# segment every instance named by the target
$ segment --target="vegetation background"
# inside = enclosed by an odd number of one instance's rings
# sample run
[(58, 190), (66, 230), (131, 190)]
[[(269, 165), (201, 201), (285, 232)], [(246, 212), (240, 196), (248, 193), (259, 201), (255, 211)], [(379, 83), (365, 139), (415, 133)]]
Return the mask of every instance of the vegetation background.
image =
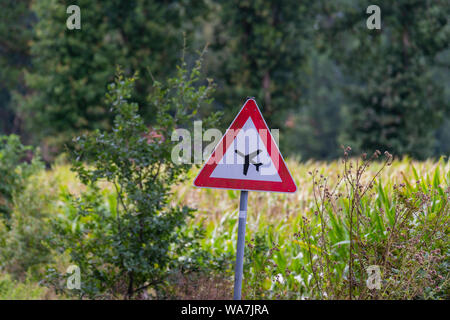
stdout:
[[(248, 95), (255, 97), (270, 128), (280, 128), (280, 150), (290, 159), (289, 165), (302, 192), (292, 195), (254, 196), (249, 205), (262, 211), (251, 213), (248, 237), (245, 296), (249, 298), (356, 298), (449, 299), (448, 249), (450, 122), (450, 53), (449, 0), (379, 0), (375, 3), (364, 0), (278, 0), (182, 1), (0, 0), (0, 298), (9, 298), (181, 298), (228, 298), (234, 251), (236, 192), (194, 191), (189, 188), (195, 168), (170, 164), (171, 128), (190, 128), (193, 120), (206, 120), (204, 126), (226, 128)], [(68, 264), (82, 265), (87, 285), (81, 291), (69, 292), (62, 286)], [(365, 281), (367, 265), (380, 264), (386, 280), (382, 292), (366, 290)], [(74, 3), (81, 8), (81, 30), (68, 30), (66, 8)], [(381, 8), (381, 30), (368, 30), (366, 8), (373, 3)], [(158, 239), (166, 239), (167, 246), (149, 245)], [(338, 184), (332, 190), (328, 181)]]
[[(0, 31), (0, 133), (18, 133), (26, 144), (40, 145), (45, 159), (52, 160), (76, 134), (99, 128), (112, 127), (112, 118), (103, 97), (108, 83), (112, 81), (116, 65), (121, 65), (129, 76), (139, 71), (135, 100), (142, 105), (141, 112), (148, 125), (154, 123), (154, 112), (144, 99), (152, 89), (152, 80), (172, 75), (176, 72), (175, 66), (184, 53), (188, 63), (193, 63), (196, 51), (209, 44), (202, 71), (217, 83), (213, 104), (197, 117), (219, 110), (225, 111), (222, 126), (226, 127), (247, 96), (255, 96), (270, 126), (281, 129), (281, 146), (285, 153), (300, 155), (302, 159), (333, 159), (339, 155), (339, 144), (350, 145), (356, 150), (367, 151), (386, 149), (397, 155), (407, 154), (420, 158), (450, 153), (449, 78), (449, 1), (406, 0), (377, 2), (381, 9), (382, 30), (368, 30), (366, 26), (368, 1), (358, 0), (320, 1), (201, 1), (96, 1), (25, 1), (2, 0)], [(81, 9), (82, 30), (68, 30), (66, 26), (68, 4), (78, 4)]]

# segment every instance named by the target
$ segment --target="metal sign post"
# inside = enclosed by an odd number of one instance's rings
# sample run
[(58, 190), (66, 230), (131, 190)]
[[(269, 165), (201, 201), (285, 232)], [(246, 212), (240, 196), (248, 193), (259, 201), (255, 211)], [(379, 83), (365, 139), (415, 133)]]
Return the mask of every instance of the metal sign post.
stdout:
[(245, 243), (248, 194), (250, 190), (257, 191), (282, 192), (292, 193), (296, 191), (297, 187), (289, 171), (269, 129), (254, 99), (250, 97), (244, 105), (194, 180), (194, 186), (204, 188), (215, 188), (241, 190), (239, 214), (235, 271), (234, 300), (241, 300)]
[(248, 191), (242, 190), (240, 196), (239, 219), (238, 229), (237, 248), (235, 270), (234, 297), (234, 300), (240, 300), (241, 298), (242, 281), (243, 275), (243, 265), (244, 259), (245, 239), (246, 223), (247, 213)]

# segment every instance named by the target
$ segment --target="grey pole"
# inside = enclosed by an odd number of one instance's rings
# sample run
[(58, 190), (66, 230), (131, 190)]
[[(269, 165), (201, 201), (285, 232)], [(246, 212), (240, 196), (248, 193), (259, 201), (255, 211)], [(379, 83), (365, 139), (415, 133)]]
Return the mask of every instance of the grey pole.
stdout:
[(241, 190), (240, 198), (239, 217), (237, 247), (235, 270), (234, 296), (234, 300), (241, 300), (241, 293), (243, 273), (244, 247), (245, 249), (245, 233), (246, 225), (247, 209), (248, 195), (248, 191)]

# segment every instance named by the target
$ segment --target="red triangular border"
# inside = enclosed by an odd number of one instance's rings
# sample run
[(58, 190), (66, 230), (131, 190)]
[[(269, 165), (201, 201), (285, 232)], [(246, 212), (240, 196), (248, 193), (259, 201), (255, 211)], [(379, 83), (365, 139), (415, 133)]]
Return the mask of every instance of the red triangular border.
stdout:
[[(296, 185), (276, 145), (265, 121), (254, 99), (248, 99), (226, 132), (210, 157), (194, 180), (194, 186), (198, 187), (232, 189), (239, 190), (258, 191), (281, 192), (287, 192), (291, 193), (297, 190)], [(265, 144), (266, 148), (274, 163), (278, 160), (279, 165), (278, 172), (282, 182), (237, 179), (215, 178), (210, 176), (221, 159), (225, 155), (226, 151), (233, 141), (250, 116), (258, 132), (262, 129), (266, 129), (269, 133), (266, 139), (261, 139)], [(221, 147), (223, 151), (221, 154), (217, 152)], [(275, 149), (271, 150), (274, 145)]]

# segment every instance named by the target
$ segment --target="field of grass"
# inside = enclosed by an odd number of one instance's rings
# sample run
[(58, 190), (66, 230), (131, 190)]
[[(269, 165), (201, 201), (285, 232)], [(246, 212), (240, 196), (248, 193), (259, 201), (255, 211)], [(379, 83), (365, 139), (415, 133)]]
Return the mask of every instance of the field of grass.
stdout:
[[(348, 298), (348, 277), (351, 201), (355, 195), (342, 181), (334, 191), (339, 197), (332, 197), (331, 201), (321, 201), (321, 191), (325, 188), (333, 189), (343, 175), (345, 164), (340, 161), (330, 162), (305, 162), (287, 161), (299, 190), (293, 194), (250, 192), (249, 197), (246, 239), (249, 243), (246, 249), (245, 298)], [(360, 199), (361, 207), (353, 213), (353, 236), (356, 255), (351, 261), (359, 266), (353, 275), (354, 287), (360, 288), (352, 293), (361, 298), (428, 298), (448, 296), (449, 282), (449, 254), (448, 227), (450, 208), (449, 204), (450, 162), (444, 160), (419, 162), (405, 158), (385, 167), (374, 181), (374, 186)], [(226, 253), (234, 257), (236, 243), (239, 191), (230, 191), (193, 188), (190, 181), (176, 190), (176, 199), (199, 209), (195, 218), (205, 224), (207, 233), (202, 245), (209, 251), (219, 254)], [(380, 290), (365, 290), (367, 276), (364, 267), (380, 264), (382, 268), (382, 285)], [(362, 175), (360, 185), (370, 183), (384, 162), (374, 162)], [(419, 266), (412, 261), (423, 254), (429, 259)], [(387, 259), (384, 251), (386, 244), (392, 246), (405, 246), (391, 250)], [(440, 261), (433, 260), (431, 250), (440, 250)], [(443, 278), (430, 276), (424, 270), (434, 274), (434, 268), (439, 269)], [(415, 238), (419, 238), (419, 245), (409, 245)], [(438, 223), (441, 228), (434, 228), (432, 223)], [(313, 176), (317, 184), (314, 189)], [(391, 269), (398, 270), (395, 275)]]
[[(329, 162), (302, 162), (291, 160), (287, 163), (299, 189), (293, 194), (249, 192), (243, 296), (249, 299), (449, 299), (449, 272), (450, 257), (448, 236), (450, 209), (449, 197), (450, 187), (450, 160), (417, 162), (406, 158), (387, 165), (381, 159), (366, 167), (360, 159)], [(206, 231), (201, 243), (203, 249), (223, 265), (211, 274), (185, 279), (182, 286), (200, 288), (177, 296), (184, 298), (232, 298), (233, 268), (236, 243), (239, 191), (225, 190), (197, 189), (191, 185), (197, 172), (195, 168), (183, 185), (175, 187), (172, 205), (185, 204), (197, 209), (189, 227), (204, 226)], [(49, 216), (68, 214), (64, 202), (57, 197), (60, 192), (80, 193), (81, 185), (67, 165), (59, 164), (41, 174), (40, 179), (46, 182), (37, 194), (52, 193), (56, 198), (52, 200)], [(40, 286), (38, 277), (12, 280), (4, 269), (0, 274), (0, 299), (17, 298), (66, 298), (56, 296)], [(381, 273), (381, 289), (374, 289), (367, 285), (369, 266), (378, 266)], [(63, 267), (69, 263), (63, 253), (53, 259)], [(104, 187), (105, 202), (110, 201), (108, 187)]]

